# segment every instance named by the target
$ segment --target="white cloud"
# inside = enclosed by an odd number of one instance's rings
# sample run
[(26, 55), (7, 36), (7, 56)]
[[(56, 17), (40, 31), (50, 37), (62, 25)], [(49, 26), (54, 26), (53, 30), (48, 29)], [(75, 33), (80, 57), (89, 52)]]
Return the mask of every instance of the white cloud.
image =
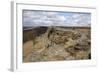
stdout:
[(50, 25), (59, 26), (91, 26), (88, 24), (91, 24), (91, 18), (89, 14), (86, 14), (82, 13), (84, 14), (80, 13), (73, 13), (71, 16), (67, 15), (60, 15), (60, 13), (58, 12), (52, 12), (38, 11), (29, 11), (27, 10), (23, 12), (23, 25), (26, 26), (52, 26)]

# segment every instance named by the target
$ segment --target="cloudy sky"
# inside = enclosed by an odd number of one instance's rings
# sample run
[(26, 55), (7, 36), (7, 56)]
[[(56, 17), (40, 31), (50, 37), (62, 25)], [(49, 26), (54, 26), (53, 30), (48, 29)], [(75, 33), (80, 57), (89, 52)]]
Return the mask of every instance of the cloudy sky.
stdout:
[(23, 26), (30, 26), (28, 27), (33, 26), (90, 26), (91, 24), (91, 14), (89, 13), (85, 13), (71, 12), (56, 12), (46, 11), (42, 11), (28, 10), (23, 10)]

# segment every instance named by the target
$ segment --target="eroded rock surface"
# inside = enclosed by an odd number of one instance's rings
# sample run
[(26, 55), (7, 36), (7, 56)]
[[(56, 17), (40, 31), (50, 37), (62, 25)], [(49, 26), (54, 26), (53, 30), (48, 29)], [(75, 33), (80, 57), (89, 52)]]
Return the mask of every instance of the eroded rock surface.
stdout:
[[(32, 62), (47, 61), (52, 61), (67, 60), (77, 60), (90, 59), (91, 54), (90, 50), (91, 52), (91, 41), (90, 41), (91, 39), (90, 28), (74, 28), (76, 29), (70, 28), (65, 28), (51, 27), (53, 28), (49, 28), (45, 31), (46, 32), (38, 36), (34, 39), (33, 40), (32, 44), (33, 44), (32, 48), (29, 54), (29, 51), (27, 55), (23, 55), (26, 57), (22, 60), (25, 62)], [(25, 52), (24, 54), (26, 54)]]

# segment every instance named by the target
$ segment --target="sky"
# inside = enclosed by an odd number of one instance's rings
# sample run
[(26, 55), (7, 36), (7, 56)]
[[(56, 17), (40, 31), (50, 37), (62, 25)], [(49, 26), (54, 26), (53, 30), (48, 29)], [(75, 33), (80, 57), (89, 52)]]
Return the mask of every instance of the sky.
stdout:
[(34, 26), (90, 26), (91, 24), (91, 13), (86, 13), (80, 12), (82, 13), (76, 12), (63, 12), (49, 11), (44, 11), (30, 10), (23, 10), (23, 26), (31, 27)]

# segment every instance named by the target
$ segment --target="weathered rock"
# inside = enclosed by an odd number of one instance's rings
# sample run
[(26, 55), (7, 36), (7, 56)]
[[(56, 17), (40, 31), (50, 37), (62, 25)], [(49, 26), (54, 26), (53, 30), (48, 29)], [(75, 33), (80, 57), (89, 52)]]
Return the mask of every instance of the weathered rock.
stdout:
[(91, 44), (90, 29), (82, 30), (84, 29), (70, 29), (72, 28), (68, 29), (58, 28), (54, 27), (56, 28), (48, 28), (47, 31), (46, 31), (42, 34), (37, 36), (33, 41), (33, 45), (32, 52), (29, 53), (26, 58), (25, 57), (26, 62), (30, 62), (45, 61), (51, 61), (66, 60), (75, 60), (90, 59), (91, 57)]

